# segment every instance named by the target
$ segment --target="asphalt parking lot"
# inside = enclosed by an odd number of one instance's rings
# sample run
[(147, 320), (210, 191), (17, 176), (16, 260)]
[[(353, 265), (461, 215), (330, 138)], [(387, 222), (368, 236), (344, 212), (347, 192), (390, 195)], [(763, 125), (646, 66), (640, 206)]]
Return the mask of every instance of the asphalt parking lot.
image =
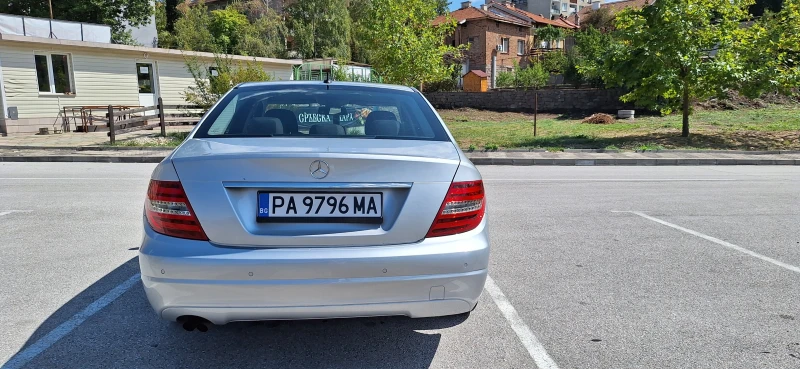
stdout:
[(3, 368), (173, 368), (219, 367), (456, 368), (800, 368), (800, 167), (747, 166), (691, 167), (480, 167), (486, 181), (492, 248), (490, 275), (496, 288), (485, 294), (469, 319), (447, 318), (423, 319), (391, 318), (245, 323), (213, 327), (206, 333), (186, 332), (176, 324), (159, 320), (148, 305), (138, 279), (137, 250), (141, 235), (141, 209), (152, 164), (0, 163), (0, 322), (0, 362)]

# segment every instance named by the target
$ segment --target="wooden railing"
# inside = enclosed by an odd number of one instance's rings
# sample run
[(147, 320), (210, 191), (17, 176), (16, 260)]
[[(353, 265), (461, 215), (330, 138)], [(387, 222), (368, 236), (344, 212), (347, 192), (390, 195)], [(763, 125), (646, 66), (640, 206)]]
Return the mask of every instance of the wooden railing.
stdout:
[[(159, 96), (157, 105), (115, 111), (116, 106), (108, 105), (107, 122), (106, 124), (109, 129), (108, 135), (110, 139), (111, 145), (115, 143), (117, 135), (133, 132), (146, 129), (152, 129), (159, 127), (161, 136), (166, 136), (166, 125), (192, 124), (197, 123), (200, 119), (200, 113), (192, 113), (191, 110), (198, 110), (199, 106), (189, 105), (164, 105), (162, 100)], [(168, 120), (164, 110), (184, 110), (188, 116), (171, 116)], [(158, 124), (148, 124), (148, 121), (158, 119)], [(141, 116), (132, 116), (132, 114), (145, 113)], [(156, 111), (156, 114), (146, 115), (152, 111)], [(124, 119), (115, 121), (115, 117)], [(133, 117), (125, 118), (129, 116)]]
[[(114, 144), (116, 139), (116, 135), (147, 129), (152, 129), (157, 125), (147, 125), (148, 121), (154, 119), (159, 119), (159, 125), (162, 137), (166, 135), (165, 129), (164, 110), (163, 100), (159, 96), (157, 105), (124, 110), (114, 111), (113, 105), (108, 105), (108, 123), (110, 143)], [(156, 110), (158, 113), (154, 115), (146, 115), (115, 121), (113, 116), (122, 116), (140, 113), (144, 113)]]

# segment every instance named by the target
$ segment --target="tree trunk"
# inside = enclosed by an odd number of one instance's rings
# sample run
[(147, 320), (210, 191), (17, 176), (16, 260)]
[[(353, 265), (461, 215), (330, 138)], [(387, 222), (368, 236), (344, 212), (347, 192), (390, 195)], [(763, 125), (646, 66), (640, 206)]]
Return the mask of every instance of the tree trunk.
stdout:
[(683, 117), (682, 124), (682, 130), (681, 137), (689, 137), (689, 108), (690, 110), (689, 101), (689, 93), (688, 84), (684, 82), (682, 101), (683, 99), (682, 113)]

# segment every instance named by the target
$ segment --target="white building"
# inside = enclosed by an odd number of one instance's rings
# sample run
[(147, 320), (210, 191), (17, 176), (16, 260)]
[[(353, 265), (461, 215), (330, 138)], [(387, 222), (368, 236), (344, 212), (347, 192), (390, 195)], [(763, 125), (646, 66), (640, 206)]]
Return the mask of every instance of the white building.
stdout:
[[(152, 106), (162, 96), (165, 105), (186, 105), (183, 94), (187, 87), (194, 85), (194, 79), (185, 67), (185, 57), (195, 57), (210, 64), (215, 56), (210, 53), (110, 44), (110, 30), (106, 33), (101, 26), (75, 23), (80, 34), (70, 38), (65, 32), (58, 38), (36, 37), (13, 34), (15, 24), (4, 23), (0, 17), (0, 134), (33, 133), (41, 128), (60, 129), (66, 107), (119, 105), (118, 106)], [(234, 60), (255, 61), (276, 79), (291, 80), (293, 66), (301, 64), (299, 60), (230, 56)], [(90, 34), (96, 39), (106, 42), (82, 41)]]

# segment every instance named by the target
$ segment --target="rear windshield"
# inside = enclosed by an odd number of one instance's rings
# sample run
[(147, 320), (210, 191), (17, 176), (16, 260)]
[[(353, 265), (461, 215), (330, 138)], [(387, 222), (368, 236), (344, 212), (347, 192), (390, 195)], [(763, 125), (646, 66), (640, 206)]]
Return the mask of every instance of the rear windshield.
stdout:
[(194, 136), (200, 138), (237, 137), (322, 137), (425, 140), (448, 141), (448, 136), (432, 109), (419, 94), (415, 92), (365, 86), (307, 85), (284, 84), (237, 87), (226, 95), (215, 108), (210, 111)]

